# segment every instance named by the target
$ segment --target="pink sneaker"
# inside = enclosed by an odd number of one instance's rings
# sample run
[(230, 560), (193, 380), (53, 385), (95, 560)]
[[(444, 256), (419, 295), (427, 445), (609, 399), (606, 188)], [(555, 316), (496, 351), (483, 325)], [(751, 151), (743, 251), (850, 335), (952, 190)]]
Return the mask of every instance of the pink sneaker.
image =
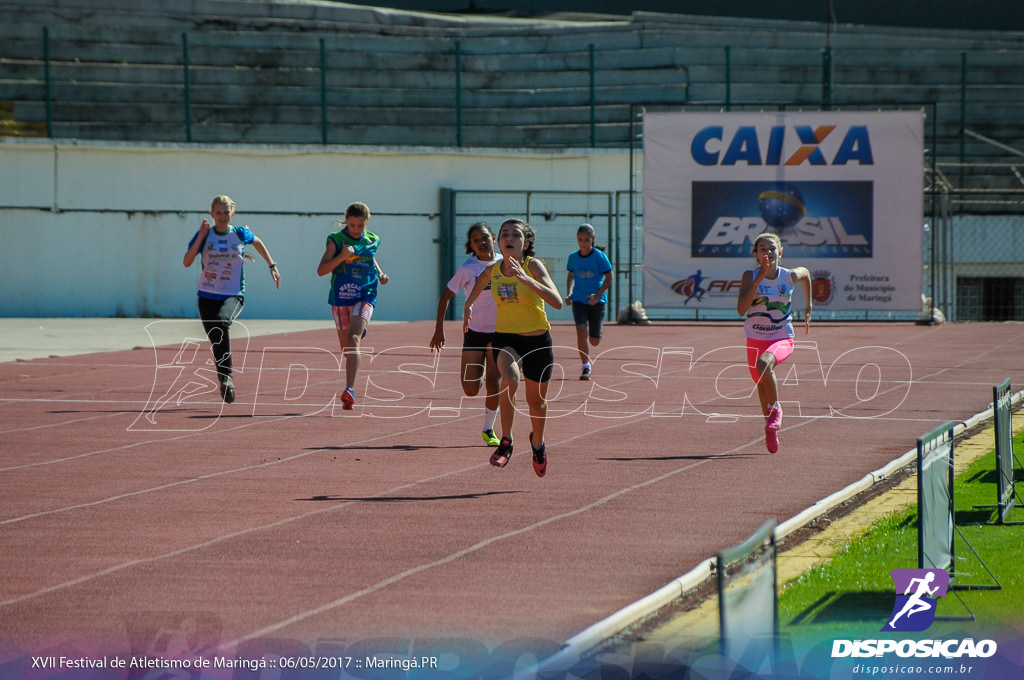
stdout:
[(780, 429), (782, 420), (782, 410), (778, 407), (772, 407), (769, 412), (765, 429), (765, 441), (767, 450), (771, 453), (775, 453), (779, 450), (778, 430)]

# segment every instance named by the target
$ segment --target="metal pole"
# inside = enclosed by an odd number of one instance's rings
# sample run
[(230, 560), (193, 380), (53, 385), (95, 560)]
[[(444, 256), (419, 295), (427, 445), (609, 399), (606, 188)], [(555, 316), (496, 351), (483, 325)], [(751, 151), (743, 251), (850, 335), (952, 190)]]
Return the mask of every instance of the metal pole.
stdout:
[(830, 111), (832, 98), (832, 48), (829, 46), (823, 49), (822, 79), (822, 90), (823, 108)]
[(610, 306), (608, 320), (612, 321), (616, 319), (619, 307), (620, 294), (621, 251), (619, 239), (621, 232), (620, 228), (621, 220), (621, 191), (616, 191), (614, 197), (612, 222), (613, 232), (611, 239), (614, 260), (613, 265), (614, 278), (612, 288), (609, 292)]
[(320, 66), (321, 112), (322, 142), (323, 146), (328, 144), (327, 100), (326, 55), (325, 39), (319, 38), (320, 58)]
[(725, 105), (726, 111), (731, 110), (731, 46), (725, 46)]
[(629, 180), (627, 227), (628, 268), (626, 272), (627, 297), (625, 306), (631, 306), (633, 301), (633, 270), (634, 266), (633, 231), (634, 209), (634, 184), (635, 178), (634, 147), (636, 135), (634, 128), (636, 113), (631, 107), (630, 126)]
[[(440, 214), (438, 239), (441, 259), (440, 276), (440, 288), (443, 290), (454, 273), (453, 269), (454, 251), (454, 229), (457, 216), (457, 208), (456, 203), (457, 191), (447, 187), (442, 187), (440, 191)], [(445, 319), (450, 320), (455, 319), (455, 305), (451, 304), (447, 309)]]
[(461, 85), (461, 43), (456, 40), (455, 47), (455, 51), (456, 101), (457, 146), (461, 147), (463, 143), (462, 116)]
[[(613, 192), (606, 192), (606, 211), (608, 240), (606, 242), (611, 250), (616, 235), (615, 218), (615, 197)], [(605, 320), (610, 321), (615, 318), (612, 313), (614, 309), (614, 286), (616, 277), (614, 268), (618, 265), (613, 263), (612, 268), (613, 284), (606, 293), (608, 301), (606, 305)]]
[(960, 109), (960, 129), (959, 152), (958, 189), (962, 190), (965, 182), (965, 170), (964, 166), (966, 155), (965, 141), (966, 119), (967, 95), (967, 52), (962, 52), (961, 57)]
[(942, 308), (944, 300), (940, 300), (938, 288), (938, 276), (939, 258), (938, 247), (939, 239), (938, 208), (937, 204), (938, 196), (936, 189), (938, 185), (937, 164), (936, 166), (937, 152), (936, 142), (937, 114), (936, 107), (934, 104), (927, 110), (930, 115), (931, 151), (931, 173), (932, 177), (931, 188), (931, 248), (932, 252), (931, 265), (931, 306), (927, 311), (930, 318), (932, 308)]
[(590, 99), (590, 144), (591, 148), (596, 147), (596, 122), (595, 99), (595, 48), (594, 44), (589, 44), (589, 51)]
[(189, 60), (188, 41), (188, 37), (187, 33), (182, 33), (183, 57), (184, 104), (185, 116), (186, 136), (187, 142), (192, 142), (192, 128), (191, 113), (190, 90)]
[(47, 138), (53, 138), (52, 90), (52, 86), (50, 66), (49, 37), (48, 27), (43, 27), (44, 68), (45, 90), (45, 110)]

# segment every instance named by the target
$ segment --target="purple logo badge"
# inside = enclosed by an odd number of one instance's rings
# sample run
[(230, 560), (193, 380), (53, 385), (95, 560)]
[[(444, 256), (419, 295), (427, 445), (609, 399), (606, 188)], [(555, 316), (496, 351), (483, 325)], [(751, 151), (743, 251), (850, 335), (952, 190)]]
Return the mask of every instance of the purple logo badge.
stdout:
[(918, 632), (923, 631), (930, 627), (934, 621), (937, 598), (946, 596), (949, 583), (949, 573), (941, 569), (893, 569), (890, 573), (895, 585), (896, 597), (891, 616), (887, 624), (880, 630), (885, 631)]

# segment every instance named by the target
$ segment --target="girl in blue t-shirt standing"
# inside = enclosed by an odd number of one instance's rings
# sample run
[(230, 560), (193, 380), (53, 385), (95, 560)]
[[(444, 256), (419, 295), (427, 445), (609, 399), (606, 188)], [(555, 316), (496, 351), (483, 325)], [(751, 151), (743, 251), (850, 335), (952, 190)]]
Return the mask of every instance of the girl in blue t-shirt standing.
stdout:
[(317, 269), (318, 276), (332, 275), (329, 298), (341, 348), (346, 364), (346, 388), (340, 397), (344, 410), (352, 410), (355, 402), (354, 386), (360, 363), (359, 347), (375, 307), (378, 284), (388, 284), (389, 278), (377, 264), (376, 253), (381, 238), (365, 229), (371, 212), (365, 203), (355, 202), (347, 207), (342, 229), (329, 235), (325, 250)]
[(229, 328), (234, 319), (241, 313), (244, 303), (244, 284), (243, 263), (245, 259), (253, 260), (252, 256), (244, 254), (245, 246), (251, 244), (269, 265), (271, 275), (279, 290), (281, 280), (279, 270), (264, 242), (245, 226), (237, 227), (230, 224), (235, 212), (235, 203), (229, 196), (219, 195), (212, 200), (210, 213), (214, 220), (212, 230), (209, 220), (204, 218), (199, 229), (190, 241), (183, 259), (184, 266), (189, 268), (200, 253), (202, 268), (198, 284), (198, 310), (206, 333), (211, 342), (223, 401), (232, 403), (235, 398)]
[(587, 343), (595, 347), (600, 343), (607, 299), (607, 292), (612, 282), (612, 265), (601, 248), (595, 246), (596, 232), (591, 224), (583, 224), (577, 229), (578, 250), (570, 254), (568, 259), (565, 304), (571, 303), (574, 321), (576, 325), (577, 346), (582, 366), (580, 380), (590, 380), (592, 369)]

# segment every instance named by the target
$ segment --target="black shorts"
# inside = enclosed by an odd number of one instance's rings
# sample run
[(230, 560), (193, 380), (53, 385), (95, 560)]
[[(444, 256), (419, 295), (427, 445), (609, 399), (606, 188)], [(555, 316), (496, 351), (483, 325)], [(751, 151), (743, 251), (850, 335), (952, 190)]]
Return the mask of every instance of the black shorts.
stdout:
[(606, 303), (599, 303), (594, 305), (573, 301), (572, 304), (572, 310), (574, 321), (576, 325), (589, 325), (588, 333), (589, 337), (599, 339), (602, 337), (602, 330), (605, 313)]
[(495, 333), (492, 342), (492, 352), (496, 362), (498, 361), (499, 353), (507, 348), (513, 350), (518, 356), (524, 378), (539, 383), (545, 383), (549, 381), (553, 371), (554, 357), (550, 332), (535, 336), (528, 336), (504, 333)]
[(487, 347), (491, 343), (495, 333), (481, 332), (470, 329), (464, 333), (463, 351), (486, 351)]

